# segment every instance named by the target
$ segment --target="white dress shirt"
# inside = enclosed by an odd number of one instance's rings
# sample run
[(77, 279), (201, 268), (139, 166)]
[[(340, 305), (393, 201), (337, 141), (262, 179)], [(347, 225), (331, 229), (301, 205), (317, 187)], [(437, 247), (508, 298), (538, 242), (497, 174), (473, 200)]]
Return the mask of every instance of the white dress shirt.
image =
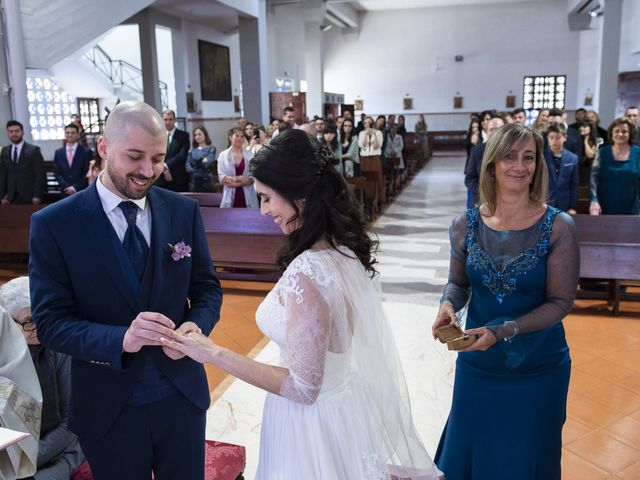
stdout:
[(12, 143), (10, 154), (10, 158), (13, 163), (14, 153), (14, 149), (18, 151), (17, 152), (16, 158), (20, 159), (21, 152), (24, 145), (24, 140), (18, 144), (14, 144)]
[[(127, 221), (122, 210), (117, 206), (122, 202), (128, 200), (120, 197), (108, 189), (102, 182), (103, 173), (101, 173), (96, 184), (99, 197), (103, 208), (116, 233), (122, 243), (128, 226)], [(136, 224), (141, 231), (149, 247), (151, 244), (150, 240), (151, 232), (151, 213), (145, 197), (137, 200), (130, 200), (138, 206), (136, 220)]]

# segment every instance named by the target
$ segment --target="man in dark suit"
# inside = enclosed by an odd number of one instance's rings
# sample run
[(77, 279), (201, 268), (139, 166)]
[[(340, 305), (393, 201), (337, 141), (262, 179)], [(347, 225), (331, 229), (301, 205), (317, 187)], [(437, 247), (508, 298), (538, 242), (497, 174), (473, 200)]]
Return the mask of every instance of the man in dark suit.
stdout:
[(105, 162), (105, 169), (91, 187), (32, 215), (29, 265), (33, 315), (42, 345), (72, 356), (72, 380), (70, 428), (77, 433), (96, 480), (135, 480), (144, 478), (171, 479), (204, 479), (205, 416), (211, 400), (203, 366), (161, 344), (161, 337), (198, 331), (208, 336), (219, 317), (222, 294), (219, 282), (215, 276), (197, 202), (193, 200), (151, 185), (163, 172), (167, 135), (160, 114), (142, 102), (122, 102), (111, 111), (97, 150)]
[(6, 125), (7, 131), (11, 144), (2, 148), (0, 155), (0, 200), (3, 205), (14, 204), (29, 204), (38, 205), (42, 202), (46, 181), (46, 176), (43, 157), (39, 147), (28, 143), (23, 140), (23, 127), (21, 123), (15, 120), (9, 120)]
[(189, 141), (189, 134), (185, 131), (176, 128), (176, 116), (173, 110), (168, 109), (163, 112), (163, 119), (167, 133), (168, 133), (166, 151), (165, 166), (162, 176), (157, 180), (157, 185), (171, 190), (177, 192), (187, 192), (189, 180), (186, 170), (186, 160), (190, 146)]
[(88, 184), (87, 174), (90, 160), (90, 152), (78, 143), (78, 141), (80, 135), (79, 128), (74, 122), (65, 127), (65, 135), (66, 145), (56, 150), (54, 154), (54, 174), (61, 188), (67, 197), (81, 190), (87, 188)]
[[(483, 157), (487, 143), (480, 143), (471, 149), (469, 158), (464, 170), (465, 178), (465, 184), (468, 190), (467, 201), (467, 208), (472, 208), (479, 204), (479, 182)], [(488, 121), (486, 132), (488, 138), (499, 128), (504, 125), (504, 120), (497, 114), (492, 114), (492, 118)]]
[(636, 106), (628, 106), (625, 111), (625, 117), (629, 119), (636, 127), (636, 138), (631, 141), (637, 145), (640, 145), (640, 109)]
[(549, 184), (548, 203), (553, 206), (558, 208), (571, 214), (576, 214), (577, 210), (579, 191), (579, 177), (578, 156), (563, 147), (566, 141), (567, 131), (563, 125), (559, 124), (551, 124), (547, 130), (547, 134), (548, 148), (545, 149), (544, 153), (549, 175)]

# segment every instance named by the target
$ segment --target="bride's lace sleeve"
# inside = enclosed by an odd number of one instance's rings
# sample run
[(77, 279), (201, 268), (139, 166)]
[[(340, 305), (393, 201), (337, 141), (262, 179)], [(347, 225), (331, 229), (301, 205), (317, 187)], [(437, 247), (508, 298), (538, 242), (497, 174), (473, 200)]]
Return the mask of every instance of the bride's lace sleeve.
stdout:
[(289, 361), (289, 373), (281, 385), (280, 395), (293, 401), (309, 405), (315, 402), (321, 389), (324, 373), (326, 355), (328, 350), (331, 336), (332, 321), (329, 307), (318, 286), (307, 274), (301, 272), (291, 278), (296, 283), (283, 294), (287, 325), (287, 344), (286, 349)]
[(469, 297), (469, 282), (467, 277), (466, 268), (467, 249), (465, 243), (466, 238), (467, 222), (465, 214), (456, 217), (451, 224), (449, 231), (450, 243), (451, 243), (450, 262), (448, 281), (444, 289), (441, 302), (449, 301), (456, 312), (461, 310), (466, 303)]

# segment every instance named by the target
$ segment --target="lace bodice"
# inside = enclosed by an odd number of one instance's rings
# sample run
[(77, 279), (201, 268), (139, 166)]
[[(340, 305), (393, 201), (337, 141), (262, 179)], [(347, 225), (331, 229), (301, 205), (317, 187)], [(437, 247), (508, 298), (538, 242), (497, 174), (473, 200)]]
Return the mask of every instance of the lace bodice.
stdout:
[(281, 352), (281, 362), (290, 372), (282, 385), (280, 395), (298, 402), (308, 404), (313, 403), (321, 392), (333, 389), (346, 381), (350, 372), (350, 356), (348, 355), (351, 337), (349, 308), (343, 296), (344, 291), (339, 287), (343, 282), (341, 278), (341, 262), (359, 263), (357, 259), (347, 257), (332, 249), (315, 251), (309, 250), (304, 252), (291, 263), (274, 288), (260, 305), (256, 314), (257, 324), (264, 334), (279, 345)]

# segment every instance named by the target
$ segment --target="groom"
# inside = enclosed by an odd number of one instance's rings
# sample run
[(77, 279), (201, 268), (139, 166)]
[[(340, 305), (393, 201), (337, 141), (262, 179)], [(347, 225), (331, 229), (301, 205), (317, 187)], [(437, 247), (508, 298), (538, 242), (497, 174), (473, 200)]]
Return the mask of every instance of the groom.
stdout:
[(149, 106), (140, 102), (122, 102), (111, 111), (97, 150), (105, 162), (105, 170), (92, 186), (33, 215), (31, 225), (29, 270), (31, 283), (32, 311), (43, 346), (72, 356), (72, 392), (69, 426), (77, 433), (96, 480), (150, 479), (152, 470), (156, 479), (204, 479), (205, 412), (211, 402), (203, 366), (160, 344), (160, 338), (176, 330), (182, 333), (200, 331), (207, 336), (218, 320), (223, 292), (214, 272), (198, 207), (193, 200), (151, 185), (163, 172), (167, 135), (161, 116)]

